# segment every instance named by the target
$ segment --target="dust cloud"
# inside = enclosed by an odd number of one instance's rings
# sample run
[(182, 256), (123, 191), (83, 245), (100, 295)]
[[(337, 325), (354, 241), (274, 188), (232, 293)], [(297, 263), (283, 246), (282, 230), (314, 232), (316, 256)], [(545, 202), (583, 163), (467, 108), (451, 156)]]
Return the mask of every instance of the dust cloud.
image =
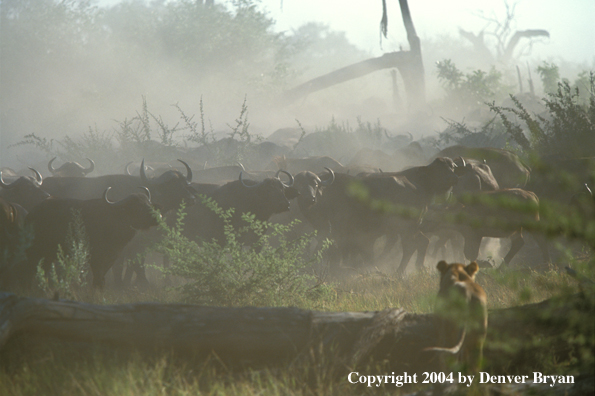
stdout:
[[(282, 33), (275, 32), (275, 22), (252, 1), (234, 3), (208, 2), (124, 1), (108, 7), (89, 1), (11, 1), (1, 3), (1, 143), (1, 165), (22, 169), (46, 161), (50, 154), (39, 147), (58, 149), (66, 136), (75, 140), (97, 135), (111, 137), (115, 148), (123, 125), (142, 114), (145, 102), (152, 122), (173, 128), (183, 122), (181, 116), (189, 116), (219, 137), (229, 134), (246, 104), (250, 133), (266, 137), (279, 128), (302, 126), (308, 133), (327, 125), (334, 119), (337, 123), (378, 122), (394, 135), (411, 132), (416, 139), (433, 135), (446, 127), (443, 118), (463, 119), (469, 115), (433, 101), (444, 97), (444, 89), (436, 77), (435, 62), (449, 58), (465, 72), (472, 65), (489, 68), (468, 43), (459, 38), (440, 36), (423, 39), (422, 47), (426, 71), (428, 106), (420, 111), (412, 111), (407, 102), (402, 77), (386, 69), (310, 94), (291, 103), (282, 103), (283, 92), (316, 77), (373, 56), (349, 42), (344, 33), (333, 31), (327, 26), (313, 23)], [(517, 78), (515, 67), (509, 67), (501, 81), (514, 92)], [(31, 134), (38, 138), (38, 147), (27, 145), (9, 148)], [(185, 131), (181, 129), (174, 136), (178, 144), (183, 145)], [(582, 69), (579, 65), (570, 66), (572, 74)], [(529, 79), (523, 66), (524, 80)]]

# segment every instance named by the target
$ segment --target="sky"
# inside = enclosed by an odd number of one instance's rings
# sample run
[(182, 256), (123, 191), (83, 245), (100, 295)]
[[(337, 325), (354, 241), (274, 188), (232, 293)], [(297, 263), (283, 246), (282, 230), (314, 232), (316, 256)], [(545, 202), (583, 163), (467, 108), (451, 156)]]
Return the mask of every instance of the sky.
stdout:
[[(261, 0), (260, 4), (276, 22), (277, 31), (290, 31), (309, 21), (321, 22), (330, 26), (332, 30), (343, 31), (352, 43), (374, 55), (397, 50), (399, 46), (408, 47), (399, 9), (398, 0), (387, 0), (389, 37), (380, 46), (379, 25), (382, 13), (382, 0)], [(571, 61), (593, 65), (595, 61), (595, 0), (520, 0), (516, 2), (516, 30), (535, 29), (549, 30), (550, 38), (534, 47), (532, 55), (545, 60), (553, 60), (561, 58)], [(501, 21), (505, 14), (505, 0), (410, 0), (409, 6), (418, 35), (423, 39), (445, 34), (457, 37), (459, 27), (477, 34), (487, 23), (476, 15), (481, 12), (487, 16), (494, 16)], [(117, 3), (121, 0), (99, 0), (100, 4), (107, 5)]]

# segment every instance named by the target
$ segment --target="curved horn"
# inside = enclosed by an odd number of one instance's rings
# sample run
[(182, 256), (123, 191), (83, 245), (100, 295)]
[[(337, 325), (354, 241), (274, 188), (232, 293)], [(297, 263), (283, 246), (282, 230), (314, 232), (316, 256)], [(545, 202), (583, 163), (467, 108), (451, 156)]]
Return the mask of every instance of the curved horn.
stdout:
[(465, 167), (466, 167), (466, 163), (463, 157), (461, 155), (459, 158), (461, 161), (462, 165), (460, 166)]
[(244, 171), (240, 172), (239, 179), (243, 186), (247, 187), (248, 188), (254, 188), (259, 186), (265, 182), (263, 181), (262, 181), (251, 186), (246, 184), (245, 183), (243, 179), (243, 172)]
[(245, 168), (241, 162), (237, 161), (234, 163), (242, 169), (242, 171), (246, 171)]
[(139, 186), (138, 188), (143, 190), (146, 194), (148, 198), (149, 202), (151, 202), (151, 194), (149, 189), (145, 186)]
[(108, 198), (107, 196), (108, 192), (111, 188), (112, 187), (107, 187), (105, 191), (104, 192), (103, 197), (106, 202), (111, 205), (117, 204), (115, 202), (111, 202)]
[(321, 181), (321, 185), (326, 186), (330, 185), (334, 182), (335, 178), (335, 175), (331, 168), (325, 167), (325, 168), (328, 172), (330, 174), (329, 178), (324, 180), (325, 181)]
[(187, 172), (186, 179), (187, 183), (190, 184), (193, 176), (192, 171), (190, 167), (187, 163), (180, 159), (177, 160), (182, 163), (186, 168)]
[(203, 170), (206, 170), (207, 169), (207, 165), (208, 161), (209, 160), (205, 161), (203, 166)]
[(140, 176), (143, 183), (144, 184), (151, 184), (151, 182), (147, 179), (145, 171), (144, 159), (143, 157), (140, 168)]
[(2, 172), (0, 169), (0, 186), (3, 188), (12, 188), (15, 182), (11, 183), (12, 184), (7, 184), (3, 181), (2, 176)]
[(283, 182), (281, 183), (286, 187), (292, 187), (294, 183), (294, 177), (288, 172), (284, 170), (278, 170), (275, 175), (275, 178), (281, 179), (279, 177), (280, 172), (281, 173), (283, 173), (287, 175), (290, 179), (289, 185)]
[(51, 159), (48, 163), (48, 169), (50, 172), (50, 173), (54, 174), (55, 172), (55, 170), (52, 165), (53, 161), (58, 157), (55, 157)]
[(406, 132), (410, 137), (410, 142), (414, 141), (413, 140), (413, 134), (412, 136), (411, 132)]
[(130, 162), (126, 164), (125, 171), (125, 172), (127, 175), (131, 175), (131, 173), (129, 169), (129, 167), (133, 162), (134, 161), (130, 161)]
[(584, 186), (587, 191), (591, 197), (592, 196), (593, 196), (592, 192), (587, 183), (584, 183)]
[(83, 170), (83, 172), (85, 175), (92, 172), (93, 171), (95, 166), (93, 161), (89, 158), (85, 158), (89, 161), (90, 165), (89, 167)]
[(43, 178), (41, 174), (35, 169), (31, 167), (27, 168), (34, 172), (37, 184), (40, 185), (41, 185)]

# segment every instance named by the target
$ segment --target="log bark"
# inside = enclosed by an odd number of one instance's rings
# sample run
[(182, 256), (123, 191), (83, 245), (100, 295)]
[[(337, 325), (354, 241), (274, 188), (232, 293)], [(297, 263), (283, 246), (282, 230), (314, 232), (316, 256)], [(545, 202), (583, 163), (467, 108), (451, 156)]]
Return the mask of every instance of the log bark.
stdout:
[[(62, 300), (52, 300), (18, 297), (9, 293), (0, 293), (0, 357), (9, 350), (27, 345), (27, 340), (38, 345), (46, 343), (82, 346), (97, 345), (110, 349), (161, 352), (172, 352), (178, 356), (202, 359), (214, 355), (226, 364), (246, 366), (277, 365), (302, 359), (313, 359), (339, 369), (358, 367), (374, 362), (384, 361), (395, 372), (422, 372), (437, 369), (437, 355), (433, 352), (423, 352), (425, 348), (436, 346), (439, 331), (437, 318), (431, 314), (409, 314), (400, 309), (389, 309), (377, 312), (320, 312), (289, 308), (242, 308), (210, 307), (182, 304), (143, 303), (119, 305), (95, 305)], [(490, 347), (491, 341), (496, 345), (498, 340), (518, 339), (523, 342), (532, 337), (554, 336), (562, 331), (569, 311), (568, 307), (559, 307), (552, 310), (550, 301), (490, 312), (490, 325), (485, 353), (486, 361), (497, 362), (494, 371), (509, 366), (512, 356), (501, 362), (495, 358), (503, 353), (497, 346)], [(532, 352), (525, 349), (524, 354), (521, 358), (532, 359)], [(560, 356), (568, 355), (568, 348), (561, 345)], [(550, 315), (546, 321), (543, 314), (547, 309)]]

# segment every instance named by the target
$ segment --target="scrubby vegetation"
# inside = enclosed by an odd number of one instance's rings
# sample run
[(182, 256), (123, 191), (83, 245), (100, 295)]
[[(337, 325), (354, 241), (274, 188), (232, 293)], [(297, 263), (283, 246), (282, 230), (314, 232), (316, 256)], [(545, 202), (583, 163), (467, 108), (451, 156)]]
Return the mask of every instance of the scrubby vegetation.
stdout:
[[(166, 268), (159, 268), (164, 274), (177, 276), (186, 280), (179, 288), (185, 300), (196, 303), (221, 306), (288, 306), (299, 305), (305, 301), (311, 301), (315, 304), (326, 296), (332, 289), (314, 276), (313, 267), (322, 265), (324, 248), (319, 250), (313, 257), (308, 257), (307, 252), (313, 235), (304, 234), (293, 240), (288, 239), (287, 234), (295, 224), (284, 225), (258, 221), (250, 214), (241, 215), (247, 225), (238, 230), (232, 226), (231, 221), (234, 209), (223, 210), (213, 201), (205, 198), (204, 204), (221, 218), (224, 224), (225, 243), (221, 244), (217, 241), (204, 241), (197, 243), (186, 238), (182, 233), (184, 225), (184, 207), (180, 208), (177, 214), (176, 224), (170, 228), (163, 221), (160, 226), (165, 238), (153, 249), (169, 258), (170, 266)], [(248, 233), (253, 234), (257, 239), (250, 250), (241, 241), (243, 236)]]
[[(314, 77), (330, 66), (339, 52), (354, 62), (366, 56), (339, 34), (320, 24), (309, 24), (288, 35), (272, 32), (273, 21), (250, 0), (233, 1), (226, 6), (206, 1), (147, 2), (131, 1), (103, 11), (88, 1), (2, 1), (1, 34), (13, 40), (2, 40), (1, 107), (19, 109), (4, 121), (19, 149), (35, 149), (47, 156), (68, 159), (93, 158), (99, 174), (122, 173), (124, 163), (145, 157), (157, 163), (200, 158), (193, 168), (244, 164), (249, 170), (263, 169), (270, 159), (256, 150), (264, 138), (254, 131), (249, 107), (251, 100), (284, 90), (298, 75)], [(411, 313), (432, 313), (439, 284), (435, 266), (410, 274), (404, 279), (394, 276), (394, 268), (343, 268), (344, 272), (330, 277), (324, 255), (330, 241), (313, 249), (314, 234), (292, 235), (297, 223), (283, 224), (256, 221), (249, 213), (242, 216), (247, 226), (239, 230), (231, 227), (232, 210), (222, 211), (213, 201), (204, 201), (225, 222), (225, 242), (195, 241), (184, 236), (186, 206), (178, 208), (173, 226), (161, 221), (159, 230), (164, 238), (150, 248), (147, 257), (150, 287), (134, 286), (126, 290), (91, 291), (86, 278), (89, 252), (80, 216), (75, 216), (66, 246), (59, 247), (57, 263), (46, 272), (39, 266), (36, 295), (98, 304), (190, 302), (196, 304), (222, 306), (289, 306), (322, 311), (373, 311), (401, 307)], [(541, 171), (565, 186), (592, 184), (595, 178), (588, 168), (574, 179), (549, 167), (556, 160), (585, 159), (595, 151), (595, 74), (584, 70), (574, 82), (562, 79), (557, 64), (544, 62), (534, 70), (541, 79), (544, 99), (532, 91), (508, 95), (515, 90), (511, 71), (498, 69), (462, 71), (448, 58), (437, 65), (436, 74), (445, 95), (434, 103), (449, 127), (426, 140), (438, 148), (457, 143), (477, 147), (485, 146), (511, 149), (530, 165), (536, 179)], [(505, 339), (493, 344), (484, 367), (505, 367), (505, 374), (529, 374), (534, 370), (549, 374), (592, 375), (595, 365), (595, 296), (592, 282), (595, 278), (595, 212), (592, 195), (581, 194), (576, 208), (543, 199), (540, 223), (525, 223), (526, 229), (548, 235), (560, 245), (556, 265), (532, 268), (521, 261), (511, 270), (482, 269), (476, 279), (487, 292), (489, 309), (495, 310), (552, 299), (539, 324), (556, 332), (535, 338), (528, 329), (516, 339)], [(284, 367), (237, 371), (222, 364), (215, 356), (207, 362), (183, 362), (171, 356), (149, 356), (100, 349), (91, 351), (59, 350), (53, 345), (23, 345), (23, 356), (0, 354), (0, 395), (223, 394), (335, 395), (400, 394), (389, 386), (371, 390), (350, 384), (319, 367), (311, 368), (299, 361)], [(342, 161), (362, 148), (399, 150), (413, 139), (406, 128), (396, 131), (354, 115), (354, 125), (329, 115), (327, 124), (306, 130), (297, 119), (296, 138), (282, 155), (300, 156), (330, 155)], [(138, 111), (118, 118), (112, 131), (90, 126), (84, 133), (72, 134), (62, 117), (54, 119), (55, 103), (77, 104), (67, 108), (105, 106), (108, 113), (119, 107), (119, 87), (128, 86), (135, 92), (146, 92), (131, 75), (162, 69), (156, 58), (176, 59), (167, 72), (175, 78), (154, 77)], [(186, 92), (187, 86), (199, 87), (189, 95), (196, 104), (196, 116), (181, 103), (170, 106), (178, 121), (172, 122), (152, 109), (164, 86), (170, 85), (173, 91)], [(89, 86), (84, 92), (76, 91), (72, 68), (62, 68), (64, 57), (82, 73), (93, 73), (104, 85)], [(0, 252), (2, 267), (22, 260), (31, 237), (26, 230), (18, 236), (20, 250)], [(204, 108), (204, 103), (232, 109), (239, 115), (234, 119), (219, 119)], [(122, 52), (129, 54), (116, 74), (109, 74), (107, 59)], [(39, 115), (22, 134), (23, 109), (33, 106)], [(240, 242), (248, 232), (258, 241), (250, 248)], [(205, 102), (200, 94), (206, 87), (217, 88)], [(575, 280), (562, 269), (569, 264), (578, 275)], [(317, 65), (307, 67), (298, 61), (317, 59)], [(39, 68), (45, 69), (53, 78), (34, 73)], [(47, 95), (31, 95), (40, 87)], [(61, 133), (53, 139), (43, 131)], [(385, 211), (395, 209), (376, 201)], [(102, 97), (117, 98), (107, 105)], [(226, 123), (223, 131), (213, 125)], [(560, 310), (567, 319), (558, 321)]]

